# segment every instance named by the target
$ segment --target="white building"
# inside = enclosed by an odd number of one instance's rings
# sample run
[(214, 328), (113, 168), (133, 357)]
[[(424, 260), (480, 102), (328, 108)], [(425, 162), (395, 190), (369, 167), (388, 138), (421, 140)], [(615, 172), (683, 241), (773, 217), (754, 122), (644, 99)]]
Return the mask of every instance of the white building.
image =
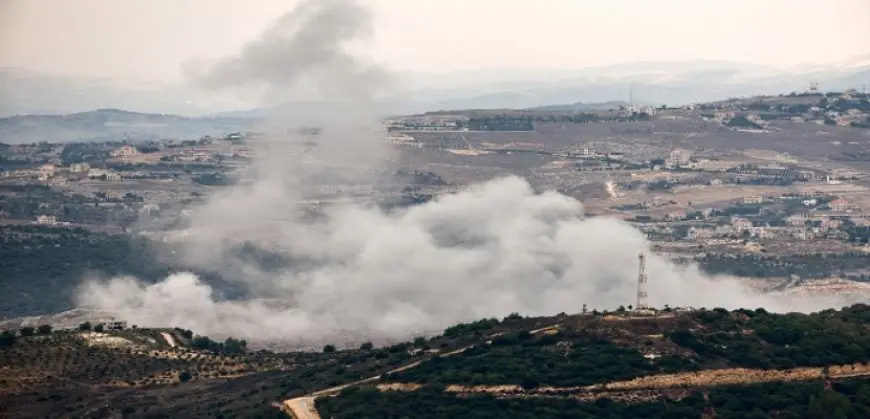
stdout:
[(53, 175), (56, 171), (56, 167), (52, 164), (42, 164), (39, 169), (40, 173), (45, 174), (49, 176)]
[(744, 204), (758, 204), (763, 203), (764, 199), (763, 200), (763, 196), (757, 195), (759, 196), (748, 196), (744, 197)]
[(666, 160), (666, 167), (679, 167), (688, 164), (691, 158), (691, 151), (682, 149), (676, 149), (671, 152)]
[(57, 223), (56, 217), (51, 215), (41, 215), (36, 218), (36, 223), (42, 225), (56, 225)]
[(137, 154), (137, 150), (133, 147), (129, 145), (125, 145), (120, 148), (112, 151), (110, 156), (117, 157), (123, 157), (132, 156)]
[(423, 144), (417, 141), (414, 137), (404, 134), (398, 135), (387, 135), (386, 141), (391, 145), (397, 146), (418, 148), (422, 148)]
[(744, 218), (736, 217), (732, 217), (731, 222), (732, 227), (739, 233), (741, 233), (746, 230), (753, 227), (753, 223), (749, 220)]
[(70, 165), (70, 172), (73, 173), (77, 173), (88, 172), (90, 169), (90, 165), (87, 163), (74, 163)]

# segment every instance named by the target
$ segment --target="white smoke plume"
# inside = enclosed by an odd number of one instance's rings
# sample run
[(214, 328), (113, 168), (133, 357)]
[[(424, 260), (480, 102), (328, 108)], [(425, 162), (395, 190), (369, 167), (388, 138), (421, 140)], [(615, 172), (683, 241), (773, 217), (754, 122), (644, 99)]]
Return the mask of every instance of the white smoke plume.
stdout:
[[(281, 340), (311, 347), (327, 342), (404, 339), (419, 333), (433, 333), (457, 322), (518, 312), (529, 316), (579, 311), (584, 302), (591, 308), (608, 309), (633, 303), (639, 251), (648, 253), (649, 301), (655, 306), (764, 307), (776, 311), (817, 309), (825, 305), (817, 300), (780, 300), (746, 290), (737, 280), (704, 276), (695, 267), (680, 268), (650, 253), (642, 233), (622, 221), (603, 218), (584, 218), (581, 202), (554, 192), (536, 194), (525, 180), (511, 177), (494, 180), (398, 213), (388, 213), (374, 207), (348, 204), (329, 207), (324, 216), (312, 220), (301, 212), (300, 201), (311, 197), (310, 184), (323, 176), (363, 182), (391, 157), (371, 111), (374, 98), (391, 84), (387, 73), (348, 52), (347, 44), (366, 39), (372, 33), (366, 9), (352, 0), (309, 0), (281, 19), (238, 55), (196, 72), (199, 84), (212, 88), (261, 86), (273, 104), (314, 93), (320, 106), (301, 113), (284, 112), (267, 127), (276, 134), (258, 144), (251, 183), (231, 187), (197, 207), (183, 252), (187, 263), (224, 272), (253, 295), (247, 300), (222, 300), (208, 284), (189, 273), (177, 273), (156, 284), (145, 284), (130, 276), (84, 283), (79, 296), (80, 304), (114, 312), (139, 325), (184, 327), (209, 336), (237, 336), (253, 341)], [(228, 245), (249, 242), (300, 261), (279, 271), (265, 271), (231, 255)], [(291, 157), (307, 141), (316, 141), (310, 164)], [(300, 126), (316, 126), (323, 130), (314, 140), (293, 131)]]

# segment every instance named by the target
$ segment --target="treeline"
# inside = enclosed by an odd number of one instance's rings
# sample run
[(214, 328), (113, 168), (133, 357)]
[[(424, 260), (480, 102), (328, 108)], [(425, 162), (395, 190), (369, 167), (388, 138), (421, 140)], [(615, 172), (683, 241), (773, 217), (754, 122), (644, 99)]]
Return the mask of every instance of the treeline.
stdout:
[(205, 336), (194, 336), (190, 343), (191, 348), (194, 349), (212, 352), (216, 354), (241, 354), (247, 351), (247, 341), (229, 337), (223, 342), (217, 342)]
[(566, 123), (581, 124), (603, 122), (623, 122), (646, 121), (651, 120), (651, 116), (643, 111), (629, 114), (615, 116), (611, 115), (603, 116), (592, 113), (580, 113), (564, 115), (557, 114), (535, 115), (516, 115), (502, 114), (470, 117), (465, 126), (459, 125), (473, 131), (534, 131), (534, 123)]
[(870, 362), (870, 306), (858, 304), (839, 310), (827, 310), (810, 314), (793, 313), (785, 314), (771, 314), (762, 309), (730, 311), (722, 309), (706, 310), (698, 313), (696, 318), (707, 326), (693, 330), (686, 328), (669, 331), (664, 335), (675, 343), (695, 352), (702, 363), (715, 364), (725, 361), (732, 366), (767, 369), (785, 369), (797, 367), (815, 367)]
[[(205, 281), (217, 288), (228, 298), (236, 298), (246, 295), (244, 289), (238, 284), (224, 279), (234, 273), (197, 270), (173, 257), (167, 249), (145, 237), (98, 233), (79, 228), (32, 226), (6, 226), (0, 228), (0, 317), (15, 317), (61, 311), (74, 308), (72, 300), (82, 279), (91, 273), (106, 276), (131, 275), (148, 282), (161, 280), (173, 272), (192, 271)], [(277, 269), (289, 262), (280, 255), (268, 252), (247, 244), (237, 248), (235, 256), (266, 270)]]
[(157, 262), (160, 258), (155, 248), (144, 238), (92, 233), (82, 229), (71, 229), (34, 226), (4, 227), (0, 230), (0, 285), (0, 317), (12, 317), (73, 309), (72, 299), (81, 280), (88, 273), (97, 272), (107, 275), (129, 274), (142, 278), (163, 278), (171, 271)]
[(566, 337), (557, 334), (534, 337), (526, 331), (496, 337), (490, 345), (479, 345), (453, 356), (433, 358), (412, 369), (384, 377), (385, 381), (472, 385), (490, 385), (513, 384), (529, 389), (542, 385), (564, 387), (589, 385), (602, 382), (626, 379), (652, 374), (694, 370), (695, 366), (688, 360), (667, 355), (650, 362), (636, 349), (616, 345), (592, 335), (584, 338), (571, 337), (571, 348), (563, 348), (556, 345)]
[(866, 253), (849, 253), (826, 254), (820, 253), (783, 256), (770, 256), (753, 254), (737, 255), (707, 253), (695, 259), (700, 268), (712, 274), (727, 274), (746, 277), (787, 277), (791, 275), (796, 275), (803, 278), (820, 278), (850, 270), (867, 268), (867, 261)]
[[(707, 368), (736, 367), (785, 369), (870, 362), (870, 306), (858, 304), (838, 311), (827, 310), (811, 314), (771, 314), (762, 309), (729, 311), (720, 308), (687, 314), (672, 326), (660, 325), (643, 333), (663, 334), (670, 342), (688, 350), (647, 359), (639, 349), (612, 342), (611, 332), (587, 326), (580, 330), (565, 330), (550, 334), (534, 335), (527, 331), (515, 331), (493, 338), (490, 344), (481, 344), (453, 356), (432, 358), (414, 368), (384, 377), (384, 381), (471, 385), (491, 385), (512, 384), (530, 388), (540, 385), (566, 387), (629, 379), (652, 374), (684, 372)], [(444, 336), (485, 331), (499, 323), (493, 319), (451, 327), (446, 330)]]
[(823, 382), (785, 382), (716, 387), (709, 390), (709, 400), (705, 400), (702, 393), (696, 392), (678, 401), (666, 399), (628, 404), (605, 398), (587, 402), (570, 399), (547, 398), (499, 398), (487, 395), (457, 397), (436, 386), (425, 387), (418, 392), (381, 392), (372, 388), (355, 388), (344, 391), (338, 397), (318, 399), (317, 407), (321, 417), (365, 419), (398, 418), (432, 419), (450, 417), (473, 418), (549, 419), (582, 418), (620, 419), (624, 418), (665, 419), (698, 419), (709, 407), (720, 418), (762, 419), (779, 418), (802, 419), (862, 419), (870, 417), (870, 379), (857, 379), (833, 383), (830, 390), (825, 390)]
[(534, 131), (533, 117), (529, 116), (520, 116), (494, 115), (496, 116), (470, 118), (468, 122), (468, 129), (475, 131)]

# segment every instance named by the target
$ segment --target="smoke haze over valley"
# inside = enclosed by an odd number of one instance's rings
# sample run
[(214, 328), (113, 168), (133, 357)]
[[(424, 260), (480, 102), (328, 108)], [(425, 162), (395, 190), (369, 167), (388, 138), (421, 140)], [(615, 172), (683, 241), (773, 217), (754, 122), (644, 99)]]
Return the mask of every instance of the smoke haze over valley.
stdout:
[[(437, 331), (453, 323), (515, 312), (532, 315), (579, 311), (584, 303), (599, 310), (633, 302), (638, 252), (651, 253), (641, 232), (623, 221), (601, 217), (585, 218), (580, 201), (554, 192), (537, 193), (526, 181), (515, 177), (500, 178), (418, 206), (391, 212), (364, 205), (334, 205), (312, 222), (298, 203), (310, 196), (310, 187), (317, 178), (327, 175), (365, 184), (395, 153), (383, 140), (374, 108), (377, 98), (396, 89), (398, 84), (388, 72), (345, 47), (367, 41), (371, 22), (366, 8), (351, 0), (310, 0), (284, 16), (234, 56), (209, 64), (191, 64), (187, 71), (197, 85), (217, 91), (249, 87), (261, 91), (264, 106), (302, 97), (325, 105), (304, 112), (279, 114), (269, 118), (262, 128), (272, 134), (251, 145), (258, 152), (253, 164), (253, 181), (228, 187), (194, 209), (180, 255), (189, 265), (233, 273), (229, 279), (249, 292), (247, 299), (223, 300), (211, 286), (192, 273), (178, 272), (153, 285), (128, 277), (87, 281), (77, 297), (81, 305), (114, 312), (133, 323), (145, 326), (179, 326), (212, 336), (238, 336), (252, 341), (287, 340), (304, 347), (351, 339), (350, 335), (392, 340)], [(812, 310), (844, 302), (756, 293), (732, 278), (707, 276), (693, 266), (679, 267), (659, 256), (649, 255), (650, 303), (655, 306), (760, 307), (773, 311)], [(234, 255), (230, 249), (245, 242), (286, 256), (294, 262), (279, 269), (263, 269)], [(304, 159), (293, 156), (308, 140), (316, 143)], [(296, 134), (298, 127), (321, 127), (317, 137)]]

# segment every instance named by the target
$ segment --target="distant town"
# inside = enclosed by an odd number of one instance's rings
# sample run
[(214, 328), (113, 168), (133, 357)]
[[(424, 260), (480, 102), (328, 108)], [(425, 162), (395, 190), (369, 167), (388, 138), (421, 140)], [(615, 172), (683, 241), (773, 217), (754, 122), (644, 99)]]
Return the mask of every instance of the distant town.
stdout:
[[(870, 235), (870, 105), (867, 94), (856, 90), (823, 93), (811, 91), (786, 95), (732, 99), (680, 107), (627, 105), (612, 109), (580, 112), (552, 110), (456, 110), (384, 119), (382, 139), (397, 152), (382, 172), (392, 180), (369, 185), (324, 180), (304, 204), (314, 208), (334, 202), (370, 202), (393, 206), (413, 205), (475, 182), (508, 175), (524, 177), (538, 190), (554, 190), (581, 199), (589, 215), (617, 217), (629, 221), (645, 232), (657, 251), (679, 260), (696, 262), (704, 269), (749, 277), (771, 277), (787, 283), (810, 277), (836, 279), (831, 286), (861, 288), (870, 273), (859, 261), (866, 257)], [(145, 219), (195, 216), (188, 207), (221, 187), (245, 180), (245, 168), (256, 158), (258, 141), (270, 134), (258, 132), (229, 132), (219, 136), (156, 140), (125, 138), (103, 142), (69, 142), (2, 145), (0, 223), (6, 226), (60, 226), (119, 234), (149, 233)], [(295, 153), (304, 157), (307, 145), (302, 144)]]

